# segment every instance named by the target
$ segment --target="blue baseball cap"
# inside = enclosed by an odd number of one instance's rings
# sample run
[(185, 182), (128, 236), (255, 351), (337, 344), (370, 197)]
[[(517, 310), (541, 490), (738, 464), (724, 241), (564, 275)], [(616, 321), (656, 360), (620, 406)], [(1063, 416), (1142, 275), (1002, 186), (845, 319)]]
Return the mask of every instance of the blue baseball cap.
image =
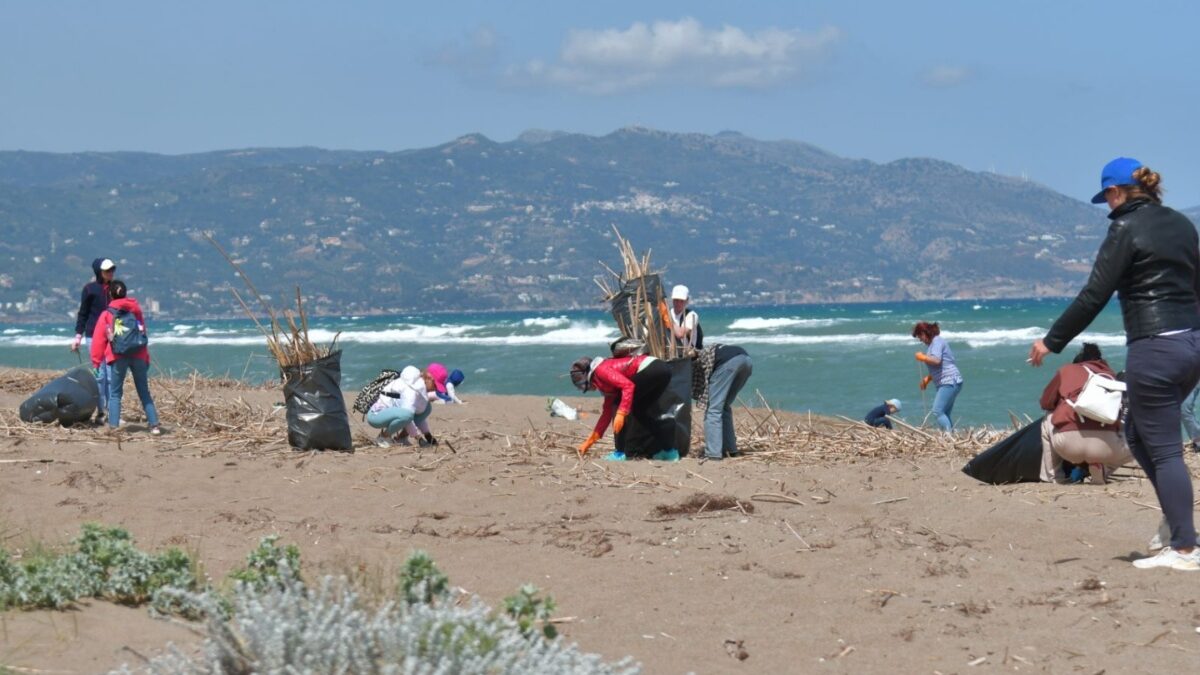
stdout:
[(1102, 170), (1101, 181), (1101, 190), (1090, 200), (1094, 204), (1101, 204), (1106, 202), (1104, 194), (1108, 187), (1137, 184), (1132, 173), (1143, 166), (1138, 160), (1126, 157), (1119, 157), (1107, 163)]

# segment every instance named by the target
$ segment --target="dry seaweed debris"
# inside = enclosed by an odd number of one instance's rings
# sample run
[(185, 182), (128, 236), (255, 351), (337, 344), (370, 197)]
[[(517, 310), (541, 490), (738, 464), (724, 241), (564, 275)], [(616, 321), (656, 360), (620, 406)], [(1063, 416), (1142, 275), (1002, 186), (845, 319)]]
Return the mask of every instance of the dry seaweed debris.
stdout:
[[(651, 267), (649, 249), (639, 258), (629, 240), (623, 238), (618, 229), (613, 225), (613, 232), (622, 258), (623, 270), (620, 274), (601, 262), (601, 264), (611, 276), (593, 279), (603, 293), (604, 301), (611, 305), (629, 282), (637, 282), (635, 293), (625, 299), (627, 313), (614, 311), (614, 318), (621, 336), (645, 342), (649, 354), (662, 359), (673, 359), (682, 354), (671, 334), (671, 320), (666, 299), (657, 273)], [(647, 284), (647, 278), (654, 278), (657, 283)]]
[(713, 512), (733, 509), (745, 514), (753, 513), (756, 507), (750, 502), (743, 502), (730, 495), (717, 495), (705, 493), (696, 493), (678, 502), (670, 504), (661, 504), (655, 507), (653, 512), (656, 516), (663, 517), (692, 516), (707, 512)]
[[(206, 453), (223, 452), (288, 450), (283, 409), (247, 402), (240, 392), (250, 389), (245, 384), (205, 378), (193, 372), (188, 378), (152, 378), (151, 385), (160, 419), (168, 433), (154, 440), (155, 446), (164, 451), (195, 448)], [(16, 440), (33, 439), (57, 441), (101, 440), (111, 433), (115, 441), (131, 440), (139, 434), (127, 432), (146, 419), (137, 398), (127, 396), (124, 401), (122, 416), (130, 425), (115, 433), (86, 423), (64, 428), (57, 424), (28, 423), (21, 421), (15, 411), (0, 409), (0, 438)], [(0, 392), (33, 393), (56, 374), (43, 371), (0, 370)], [(239, 392), (235, 398), (229, 395), (234, 391)]]

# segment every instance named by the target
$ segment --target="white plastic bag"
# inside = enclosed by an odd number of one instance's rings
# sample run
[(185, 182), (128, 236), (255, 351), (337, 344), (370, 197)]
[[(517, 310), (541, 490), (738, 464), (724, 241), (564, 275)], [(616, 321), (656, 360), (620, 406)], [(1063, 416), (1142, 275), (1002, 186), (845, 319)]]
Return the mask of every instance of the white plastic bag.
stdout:
[(551, 416), (558, 416), (570, 420), (576, 420), (578, 417), (578, 411), (561, 400), (562, 399), (554, 398), (549, 407)]

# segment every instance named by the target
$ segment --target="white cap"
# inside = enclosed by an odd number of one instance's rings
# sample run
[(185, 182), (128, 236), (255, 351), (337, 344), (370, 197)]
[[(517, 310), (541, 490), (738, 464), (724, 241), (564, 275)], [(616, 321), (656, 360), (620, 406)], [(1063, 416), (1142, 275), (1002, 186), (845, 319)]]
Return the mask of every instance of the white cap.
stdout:
[(109, 259), (105, 259), (101, 261), (99, 266), (100, 270), (105, 271), (113, 269), (116, 267), (115, 263)]
[(677, 285), (673, 287), (671, 295), (672, 300), (689, 300), (689, 288), (683, 285)]
[(886, 401), (886, 403), (894, 407), (898, 412), (901, 408), (901, 400), (893, 398)]

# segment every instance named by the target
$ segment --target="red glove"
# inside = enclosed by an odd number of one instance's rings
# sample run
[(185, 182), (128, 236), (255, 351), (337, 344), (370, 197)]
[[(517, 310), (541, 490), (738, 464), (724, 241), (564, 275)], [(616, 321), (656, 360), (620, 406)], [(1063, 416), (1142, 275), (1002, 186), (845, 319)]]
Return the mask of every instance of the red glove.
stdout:
[(916, 360), (920, 362), (925, 363), (929, 361), (929, 357), (925, 353), (921, 352), (916, 352), (915, 355)]
[(932, 380), (932, 375), (926, 375), (921, 381), (919, 386), (920, 390), (924, 391), (931, 382)]
[(615, 416), (613, 426), (614, 433), (620, 433), (624, 426), (626, 418), (626, 413), (618, 411)]
[(593, 431), (586, 440), (579, 446), (578, 451), (580, 455), (585, 455), (596, 442), (600, 439), (600, 435)]

